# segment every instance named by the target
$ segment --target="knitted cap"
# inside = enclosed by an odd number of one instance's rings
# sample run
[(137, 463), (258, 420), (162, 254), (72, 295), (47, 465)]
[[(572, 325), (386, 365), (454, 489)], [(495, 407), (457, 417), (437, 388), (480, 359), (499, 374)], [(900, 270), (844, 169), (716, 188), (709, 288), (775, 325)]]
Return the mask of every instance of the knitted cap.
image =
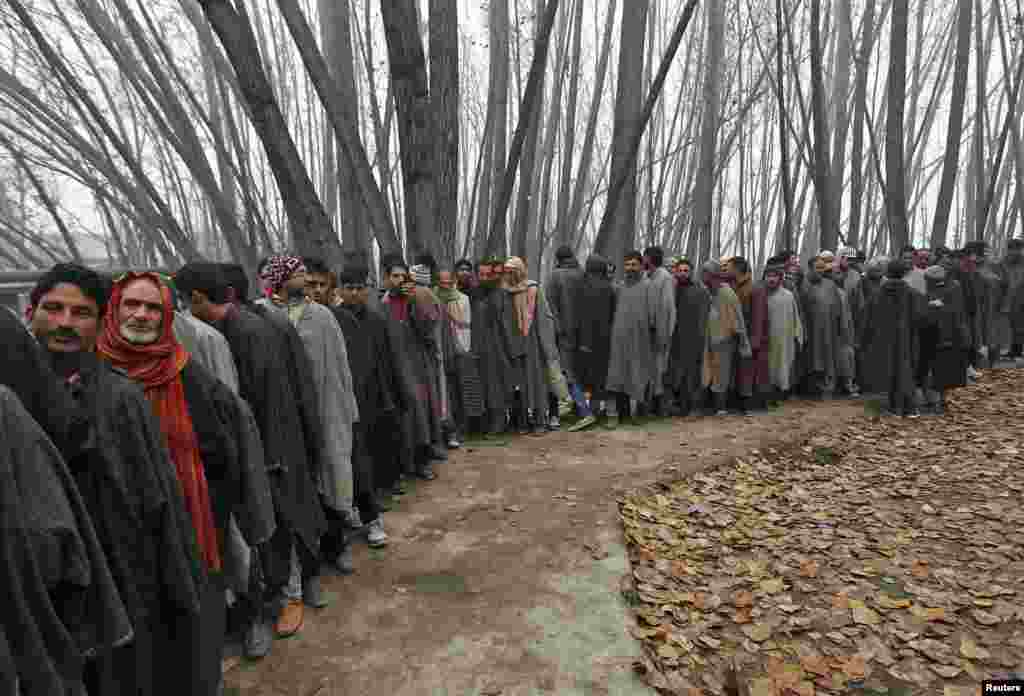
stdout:
[(432, 275), (430, 269), (426, 265), (418, 264), (420, 265), (415, 265), (408, 270), (412, 276), (417, 286), (430, 287), (432, 280)]

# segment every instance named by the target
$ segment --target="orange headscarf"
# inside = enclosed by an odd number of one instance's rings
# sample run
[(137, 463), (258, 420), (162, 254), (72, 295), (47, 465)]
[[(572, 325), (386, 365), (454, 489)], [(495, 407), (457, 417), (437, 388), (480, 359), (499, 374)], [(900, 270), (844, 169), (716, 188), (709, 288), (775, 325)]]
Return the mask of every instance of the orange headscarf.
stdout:
[[(130, 378), (140, 383), (159, 421), (171, 459), (174, 464), (186, 507), (192, 519), (198, 545), (207, 568), (221, 570), (217, 535), (205, 472), (193, 423), (187, 406), (181, 374), (191, 356), (177, 340), (173, 331), (174, 312), (170, 289), (157, 274), (129, 272), (114, 284), (109, 304), (110, 312), (97, 345), (97, 351), (115, 366), (125, 371)], [(161, 292), (163, 311), (160, 337), (154, 343), (146, 345), (132, 344), (121, 335), (121, 323), (118, 317), (124, 288), (139, 279), (154, 283)]]

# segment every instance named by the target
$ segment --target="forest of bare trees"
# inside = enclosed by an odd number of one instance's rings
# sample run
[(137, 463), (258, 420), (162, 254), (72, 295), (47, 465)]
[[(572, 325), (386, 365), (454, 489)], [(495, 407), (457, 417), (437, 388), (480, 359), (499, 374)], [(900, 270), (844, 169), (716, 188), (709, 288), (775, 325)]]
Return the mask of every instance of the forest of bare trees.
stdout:
[(4, 0), (0, 36), (0, 270), (33, 269), (71, 258), (111, 267), (174, 266), (194, 258), (235, 259), (252, 269), (262, 255), (286, 249), (323, 257), (336, 266), (398, 250), (411, 257), (427, 251), (448, 263), (460, 257), (515, 253), (526, 258), (535, 277), (561, 243), (616, 259), (630, 248), (656, 244), (698, 260), (740, 253), (758, 265), (784, 246), (809, 253), (849, 245), (879, 254), (910, 244), (951, 247), (982, 238), (999, 250), (1024, 227), (1024, 11), (1019, 0), (285, 0)]

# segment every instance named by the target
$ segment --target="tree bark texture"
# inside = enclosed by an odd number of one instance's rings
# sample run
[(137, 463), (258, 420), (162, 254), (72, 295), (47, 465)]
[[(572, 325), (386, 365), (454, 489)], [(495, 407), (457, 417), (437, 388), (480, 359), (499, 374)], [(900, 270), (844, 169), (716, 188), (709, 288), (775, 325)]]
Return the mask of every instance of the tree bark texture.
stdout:
[(426, 59), (420, 31), (419, 11), (416, 0), (380, 0), (390, 61), (392, 84), (394, 90), (404, 187), (404, 207), (406, 227), (406, 246), (410, 257), (425, 253), (438, 254), (435, 220), (435, 184), (434, 180), (435, 160), (434, 123), (431, 107)]
[(459, 216), (459, 178), (460, 110), (458, 9), (458, 0), (429, 0), (430, 84), (432, 112), (435, 120), (434, 136), (435, 194), (435, 246), (440, 252), (439, 260), (446, 264), (453, 263)]
[(889, 239), (891, 252), (897, 253), (910, 239), (906, 200), (906, 179), (904, 157), (904, 114), (906, 87), (908, 12), (908, 0), (893, 0), (892, 10), (888, 86), (888, 106), (885, 141), (886, 151), (887, 202), (890, 231)]

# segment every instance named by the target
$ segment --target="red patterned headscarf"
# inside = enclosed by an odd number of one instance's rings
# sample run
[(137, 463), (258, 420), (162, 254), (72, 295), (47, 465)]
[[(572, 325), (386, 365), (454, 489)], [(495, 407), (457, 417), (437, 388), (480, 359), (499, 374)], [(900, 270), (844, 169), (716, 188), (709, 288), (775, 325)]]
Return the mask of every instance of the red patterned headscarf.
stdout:
[[(129, 272), (114, 284), (109, 304), (110, 312), (97, 345), (98, 352), (115, 366), (125, 371), (129, 377), (140, 383), (159, 421), (196, 534), (196, 539), (206, 566), (214, 570), (221, 570), (218, 540), (204, 465), (201, 459), (198, 440), (186, 401), (181, 373), (191, 356), (177, 340), (173, 331), (174, 314), (171, 291), (157, 274)], [(151, 281), (160, 290), (163, 308), (160, 338), (152, 344), (138, 345), (127, 341), (121, 334), (121, 323), (118, 315), (124, 290), (127, 286), (139, 280)]]

